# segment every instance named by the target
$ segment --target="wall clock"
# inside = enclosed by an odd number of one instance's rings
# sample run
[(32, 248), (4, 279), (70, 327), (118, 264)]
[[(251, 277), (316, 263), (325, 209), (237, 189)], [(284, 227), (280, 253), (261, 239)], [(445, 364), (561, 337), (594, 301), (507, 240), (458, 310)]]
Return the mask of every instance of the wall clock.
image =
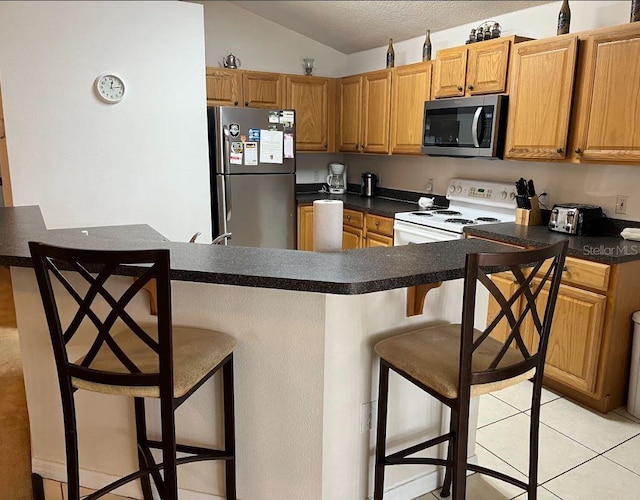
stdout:
[(99, 98), (105, 102), (112, 104), (120, 102), (125, 97), (125, 85), (122, 78), (113, 74), (105, 73), (97, 77), (94, 83), (95, 90)]

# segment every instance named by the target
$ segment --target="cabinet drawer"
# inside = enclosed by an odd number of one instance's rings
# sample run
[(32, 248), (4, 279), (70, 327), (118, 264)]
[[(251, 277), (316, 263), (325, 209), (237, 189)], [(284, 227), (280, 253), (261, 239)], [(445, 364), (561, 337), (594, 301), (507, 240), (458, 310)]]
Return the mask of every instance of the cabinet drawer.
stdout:
[(343, 209), (343, 225), (347, 225), (358, 228), (364, 228), (364, 216), (363, 212), (361, 212), (349, 209)]
[(384, 235), (388, 236), (393, 237), (393, 219), (386, 217), (378, 216), (370, 214), (367, 214), (366, 219), (366, 223), (367, 231), (372, 231)]
[[(567, 257), (565, 263), (565, 268), (562, 279), (563, 283), (570, 283), (604, 291), (608, 289), (610, 274), (610, 265), (569, 257)], [(548, 264), (542, 267), (540, 272), (543, 273), (548, 269)]]

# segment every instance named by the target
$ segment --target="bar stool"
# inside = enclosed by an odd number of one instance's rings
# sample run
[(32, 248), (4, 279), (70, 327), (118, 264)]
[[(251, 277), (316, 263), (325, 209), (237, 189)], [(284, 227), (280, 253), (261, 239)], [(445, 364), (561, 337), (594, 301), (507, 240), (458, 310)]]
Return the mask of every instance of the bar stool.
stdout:
[[(177, 465), (204, 460), (223, 460), (225, 464), (226, 498), (236, 500), (233, 355), (235, 339), (223, 333), (201, 329), (173, 326), (171, 320), (170, 255), (167, 249), (124, 251), (88, 250), (57, 247), (30, 241), (30, 249), (52, 342), (63, 408), (69, 499), (76, 500), (80, 498), (78, 446), (74, 394), (79, 389), (106, 394), (134, 397), (135, 417), (139, 470), (117, 480), (86, 497), (90, 500), (98, 498), (131, 481), (140, 479), (145, 500), (152, 500), (151, 477), (162, 500), (174, 500), (178, 498)], [(223, 450), (176, 444), (175, 410), (220, 368), (223, 376), (224, 424), (225, 445)], [(138, 324), (125, 309), (134, 297), (152, 278), (156, 281), (158, 306), (156, 323)], [(145, 398), (160, 399), (161, 441), (147, 438), (145, 410)], [(93, 325), (92, 339), (79, 359), (69, 360), (67, 348), (85, 319)], [(62, 325), (61, 312), (53, 290), (52, 275), (79, 306), (66, 326)], [(132, 285), (117, 298), (107, 289), (107, 284), (116, 271), (139, 275)], [(73, 270), (87, 282), (88, 288), (85, 292), (78, 291), (63, 274), (62, 270)], [(95, 310), (96, 302), (106, 301), (110, 309), (103, 321)], [(155, 461), (150, 449), (162, 450), (162, 463)], [(177, 451), (187, 455), (177, 459)]]
[[(453, 500), (465, 500), (467, 470), (479, 472), (523, 488), (531, 500), (536, 499), (540, 405), (545, 357), (551, 325), (568, 245), (566, 241), (540, 249), (491, 254), (468, 254), (466, 262), (462, 323), (421, 329), (391, 337), (377, 343), (374, 348), (380, 357), (380, 370), (374, 500), (382, 500), (385, 466), (404, 464), (424, 464), (446, 466), (446, 472), (441, 496), (448, 497), (453, 483)], [(499, 390), (528, 379), (533, 381), (533, 389), (530, 432), (529, 475), (527, 483), (493, 470), (467, 462), (467, 448), (470, 398)], [(451, 408), (450, 432), (415, 445), (386, 456), (386, 435), (388, 403), (388, 384), (390, 369)], [(485, 287), (500, 306), (499, 311), (483, 331), (473, 328), (478, 282)], [(505, 270), (512, 272), (516, 289), (510, 297), (506, 297), (487, 274)], [(409, 456), (448, 440), (448, 459), (415, 457)], [(510, 328), (505, 340), (501, 341), (490, 336), (496, 326), (506, 319)], [(526, 318), (531, 326), (531, 338), (524, 337), (521, 329)]]

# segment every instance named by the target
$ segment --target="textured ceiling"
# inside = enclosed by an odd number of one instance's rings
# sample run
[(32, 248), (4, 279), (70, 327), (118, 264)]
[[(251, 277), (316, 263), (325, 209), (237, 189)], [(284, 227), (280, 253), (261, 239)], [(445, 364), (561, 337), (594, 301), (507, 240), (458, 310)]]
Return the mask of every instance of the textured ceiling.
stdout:
[(231, 1), (236, 5), (258, 15), (346, 54), (386, 45), (389, 38), (400, 41), (418, 37), (428, 29), (434, 32), (472, 22), (490, 19), (495, 16), (550, 2), (548, 1), (504, 1), (500, 0), (486, 1), (451, 1), (437, 0), (407, 1), (373, 1), (367, 0), (345, 1), (290, 1), (270, 1)]

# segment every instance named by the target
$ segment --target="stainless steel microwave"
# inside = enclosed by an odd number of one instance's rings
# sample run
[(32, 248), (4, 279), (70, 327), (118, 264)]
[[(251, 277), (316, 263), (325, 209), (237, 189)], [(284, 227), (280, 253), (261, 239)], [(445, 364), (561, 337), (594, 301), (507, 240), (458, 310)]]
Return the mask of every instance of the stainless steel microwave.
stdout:
[(506, 127), (507, 95), (488, 95), (484, 96), (433, 100), (425, 102), (424, 113), (422, 145), (421, 151), (427, 155), (440, 156), (495, 158), (502, 158), (504, 146), (504, 138)]

